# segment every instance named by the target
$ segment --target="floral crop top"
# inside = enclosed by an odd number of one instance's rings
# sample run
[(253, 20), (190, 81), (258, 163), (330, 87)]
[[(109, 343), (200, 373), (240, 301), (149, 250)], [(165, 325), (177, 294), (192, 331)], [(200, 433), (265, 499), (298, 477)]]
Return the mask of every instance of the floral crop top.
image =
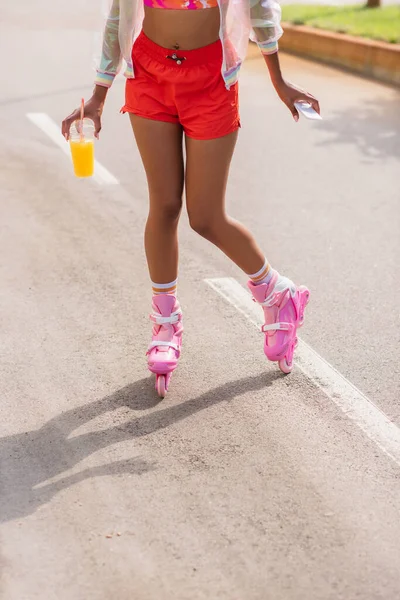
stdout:
[(218, 0), (144, 0), (144, 5), (148, 7), (155, 8), (175, 10), (192, 10), (212, 8), (218, 7)]

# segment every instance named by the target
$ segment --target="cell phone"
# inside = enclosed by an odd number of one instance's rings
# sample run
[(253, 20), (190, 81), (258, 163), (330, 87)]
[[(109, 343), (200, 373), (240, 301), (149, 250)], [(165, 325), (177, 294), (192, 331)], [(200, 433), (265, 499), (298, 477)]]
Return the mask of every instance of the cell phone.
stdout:
[(322, 118), (313, 108), (311, 104), (304, 102), (295, 102), (294, 104), (299, 113), (303, 114), (307, 119), (314, 120), (322, 120)]

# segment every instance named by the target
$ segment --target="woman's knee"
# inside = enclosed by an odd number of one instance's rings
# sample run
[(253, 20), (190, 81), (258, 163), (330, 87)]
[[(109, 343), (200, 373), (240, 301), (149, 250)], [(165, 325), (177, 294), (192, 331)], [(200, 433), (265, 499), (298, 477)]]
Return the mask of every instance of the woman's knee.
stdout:
[(160, 198), (151, 197), (150, 202), (150, 215), (154, 216), (163, 220), (170, 221), (178, 220), (182, 209), (182, 196), (177, 195), (173, 195), (168, 197), (167, 196), (159, 197)]
[(189, 220), (191, 228), (197, 233), (201, 236), (208, 240), (212, 242), (217, 241), (219, 233), (223, 224), (223, 216), (218, 216), (205, 214), (201, 212), (191, 213), (189, 211)]

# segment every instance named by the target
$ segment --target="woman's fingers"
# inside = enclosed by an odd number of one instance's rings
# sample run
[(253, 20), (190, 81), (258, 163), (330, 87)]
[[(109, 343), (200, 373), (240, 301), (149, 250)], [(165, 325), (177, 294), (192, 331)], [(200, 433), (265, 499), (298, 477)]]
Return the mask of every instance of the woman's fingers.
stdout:
[(93, 121), (95, 130), (94, 133), (94, 134), (97, 139), (99, 138), (99, 134), (101, 130), (102, 126), (101, 125), (101, 118), (98, 116), (94, 116), (96, 117), (91, 117)]
[(317, 99), (313, 98), (311, 102), (311, 104), (314, 110), (319, 114), (320, 114), (320, 107), (319, 103)]
[(298, 101), (303, 101), (308, 102), (317, 113), (320, 114), (320, 106), (318, 101), (313, 95), (308, 93), (303, 93), (305, 94), (302, 94)]
[[(97, 109), (89, 103), (85, 107), (84, 117), (92, 120), (94, 124), (94, 134), (97, 139), (101, 130), (101, 116), (97, 107)], [(61, 128), (62, 134), (68, 142), (70, 136), (70, 129), (73, 123), (80, 120), (80, 109), (76, 109), (75, 111), (62, 122), (62, 126)], [(79, 128), (79, 125), (76, 127)]]
[(80, 118), (80, 113), (78, 109), (77, 108), (70, 116), (63, 120), (61, 131), (62, 129), (62, 134), (67, 141), (69, 140), (70, 134), (70, 129), (73, 122)]
[(289, 108), (295, 121), (298, 122), (299, 118), (299, 114), (297, 109), (294, 104), (295, 103), (291, 103), (289, 106)]

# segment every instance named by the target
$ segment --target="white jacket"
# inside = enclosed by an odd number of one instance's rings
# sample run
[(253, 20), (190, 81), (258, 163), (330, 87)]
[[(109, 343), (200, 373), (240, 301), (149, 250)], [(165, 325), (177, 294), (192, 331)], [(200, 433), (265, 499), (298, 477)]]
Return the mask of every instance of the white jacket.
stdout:
[[(220, 38), (223, 48), (222, 76), (228, 89), (237, 81), (240, 68), (246, 54), (249, 37), (258, 44), (263, 54), (271, 54), (277, 52), (278, 47), (277, 43), (283, 32), (280, 24), (281, 10), (277, 0), (218, 0), (220, 11)], [(106, 22), (103, 40), (101, 57), (97, 71), (96, 84), (101, 86), (110, 87), (121, 67), (122, 59), (126, 62), (125, 77), (134, 78), (134, 69), (131, 56), (133, 43), (141, 32), (144, 15), (144, 9), (143, 0), (108, 0), (109, 6), (106, 17)]]

